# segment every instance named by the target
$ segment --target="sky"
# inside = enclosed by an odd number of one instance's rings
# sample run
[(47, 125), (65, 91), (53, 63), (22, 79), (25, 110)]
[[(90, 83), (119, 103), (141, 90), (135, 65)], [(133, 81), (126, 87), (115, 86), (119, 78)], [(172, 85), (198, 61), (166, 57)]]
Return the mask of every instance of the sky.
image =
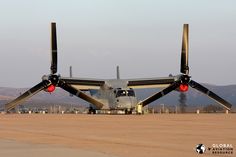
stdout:
[(203, 83), (219, 85), (225, 85), (236, 84), (236, 73), (235, 69), (236, 51), (236, 0), (199, 0), (195, 1), (187, 0), (88, 0), (20, 0), (0, 0), (0, 87), (30, 87), (41, 81), (41, 77), (50, 72), (50, 22), (57, 22), (58, 50), (58, 73), (63, 76), (69, 76), (69, 65), (73, 66), (73, 76), (89, 78), (102, 78), (107, 79), (116, 77), (116, 65), (120, 66), (121, 78), (141, 78), (164, 77), (170, 74), (180, 74), (180, 60), (182, 31), (184, 22), (189, 24), (189, 58), (190, 74), (193, 80)]

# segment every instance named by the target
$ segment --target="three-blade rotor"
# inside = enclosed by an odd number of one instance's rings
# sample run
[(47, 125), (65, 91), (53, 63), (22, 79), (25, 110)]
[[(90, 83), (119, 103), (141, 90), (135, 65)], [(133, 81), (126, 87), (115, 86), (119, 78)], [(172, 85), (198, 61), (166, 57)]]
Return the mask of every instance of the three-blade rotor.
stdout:
[(41, 82), (30, 89), (12, 101), (6, 104), (5, 107), (6, 111), (9, 111), (13, 109), (18, 105), (22, 103), (34, 95), (43, 90), (50, 92), (52, 92), (46, 89), (52, 86), (53, 86), (53, 89), (55, 89), (55, 87), (60, 87), (70, 93), (88, 102), (93, 104), (98, 108), (102, 108), (103, 104), (91, 96), (88, 95), (84, 93), (80, 90), (75, 88), (66, 82), (66, 80), (61, 79), (60, 75), (57, 75), (57, 49), (57, 38), (56, 27), (56, 23), (52, 22), (54, 23), (51, 23), (51, 64), (50, 71), (51, 69), (51, 74), (47, 75), (44, 75), (42, 78), (42, 82)]
[(143, 106), (145, 106), (154, 101), (166, 95), (172, 91), (176, 90), (182, 92), (186, 91), (187, 90), (181, 91), (180, 87), (183, 86), (188, 88), (188, 86), (189, 86), (206, 95), (215, 101), (228, 110), (230, 110), (230, 109), (232, 105), (228, 102), (205, 87), (194, 81), (193, 81), (189, 75), (189, 67), (188, 63), (189, 53), (189, 29), (188, 24), (184, 24), (183, 27), (182, 46), (181, 57), (181, 61), (180, 70), (181, 74), (176, 76), (176, 81), (175, 81), (166, 88), (156, 93), (140, 102), (138, 103), (141, 104)]

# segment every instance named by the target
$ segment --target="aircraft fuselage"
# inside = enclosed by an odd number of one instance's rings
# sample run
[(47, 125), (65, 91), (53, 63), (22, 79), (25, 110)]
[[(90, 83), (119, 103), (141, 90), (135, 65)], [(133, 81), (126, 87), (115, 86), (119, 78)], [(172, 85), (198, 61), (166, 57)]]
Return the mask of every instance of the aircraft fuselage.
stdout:
[[(136, 95), (135, 97), (135, 92), (132, 88), (122, 87), (123, 86), (116, 87), (112, 87), (108, 85), (110, 83), (106, 84), (99, 89), (97, 90), (89, 90), (91, 95), (97, 99), (105, 105), (101, 108), (98, 108), (92, 104), (90, 104), (91, 107), (96, 110), (118, 110), (131, 111), (137, 105), (138, 101)], [(117, 81), (116, 82), (117, 84)]]

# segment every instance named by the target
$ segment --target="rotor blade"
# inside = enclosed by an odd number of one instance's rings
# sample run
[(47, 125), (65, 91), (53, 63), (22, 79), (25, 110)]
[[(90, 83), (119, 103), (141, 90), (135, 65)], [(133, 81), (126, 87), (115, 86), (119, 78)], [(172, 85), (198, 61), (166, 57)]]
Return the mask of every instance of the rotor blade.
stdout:
[(51, 23), (51, 57), (52, 55), (51, 64), (51, 74), (55, 74), (57, 71), (57, 42), (56, 27), (56, 23)]
[(18, 105), (20, 104), (31, 97), (45, 88), (50, 84), (48, 81), (43, 81), (41, 82), (30, 89), (28, 90), (24, 93), (12, 101), (8, 103), (5, 105), (6, 111), (9, 111), (14, 108)]
[(181, 73), (183, 73), (187, 75), (189, 74), (188, 58), (189, 48), (188, 34), (189, 30), (188, 32), (189, 29), (188, 24), (184, 24), (183, 29), (182, 45), (181, 60), (181, 65), (180, 69)]
[(180, 81), (177, 81), (173, 83), (166, 88), (159, 92), (154, 94), (154, 95), (151, 96), (140, 102), (139, 104), (142, 104), (142, 106), (145, 106), (150, 103), (166, 95), (172, 91), (179, 87), (180, 83)]
[(217, 102), (228, 110), (230, 110), (230, 109), (232, 105), (228, 102), (217, 95), (208, 89), (196, 82), (192, 80), (189, 82), (189, 84), (190, 86), (195, 89), (205, 94)]
[(63, 89), (76, 96), (94, 105), (98, 108), (99, 108), (99, 109), (103, 107), (103, 104), (91, 96), (88, 95), (83, 92), (82, 91), (75, 88), (65, 82), (60, 80), (59, 84), (59, 88), (60, 87)]

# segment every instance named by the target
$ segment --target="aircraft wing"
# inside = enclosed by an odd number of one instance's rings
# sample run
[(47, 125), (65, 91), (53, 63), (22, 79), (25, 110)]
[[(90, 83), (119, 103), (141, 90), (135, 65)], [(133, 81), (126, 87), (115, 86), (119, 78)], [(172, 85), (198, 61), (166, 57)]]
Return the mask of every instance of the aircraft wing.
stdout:
[(174, 81), (175, 83), (176, 77), (175, 77), (170, 76), (172, 77), (167, 77), (155, 78), (151, 78), (135, 79), (128, 79), (127, 82), (128, 82), (127, 85), (129, 88), (135, 88), (133, 89), (140, 88), (159, 88), (166, 87), (173, 83)]
[(71, 85), (73, 87), (77, 89), (84, 90), (94, 89), (98, 89), (102, 86), (104, 85), (105, 81), (101, 79), (97, 79), (83, 78), (78, 78), (62, 77), (61, 80), (66, 82), (66, 83)]

